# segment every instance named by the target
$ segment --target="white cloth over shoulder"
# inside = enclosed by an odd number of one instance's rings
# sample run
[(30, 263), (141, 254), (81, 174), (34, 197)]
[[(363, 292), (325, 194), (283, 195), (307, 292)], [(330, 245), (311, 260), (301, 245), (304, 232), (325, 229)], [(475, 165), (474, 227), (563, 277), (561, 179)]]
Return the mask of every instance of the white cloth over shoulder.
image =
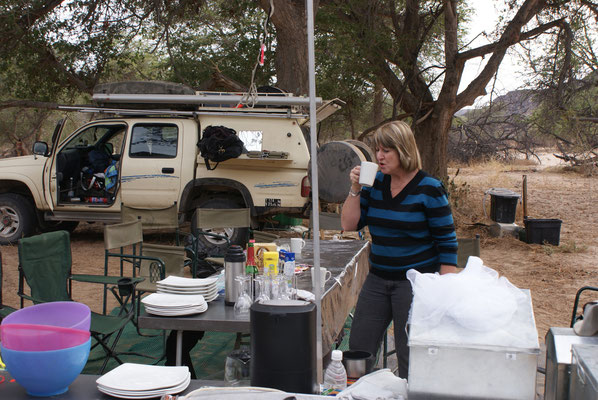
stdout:
[[(459, 325), (469, 330), (481, 332), (493, 331), (501, 328), (508, 324), (517, 310), (519, 302), (526, 301), (526, 295), (519, 289), (513, 285), (504, 277), (499, 277), (497, 272), (490, 268), (483, 265), (483, 261), (478, 257), (471, 256), (462, 272), (455, 274), (422, 274), (415, 270), (409, 270), (406, 275), (413, 287), (414, 298), (410, 316), (410, 324), (433, 328), (440, 324), (442, 318), (451, 318)], [(415, 313), (414, 307), (418, 307)]]
[(389, 369), (383, 369), (371, 373), (362, 377), (348, 388), (339, 393), (336, 397), (345, 400), (403, 400), (407, 399), (407, 381), (394, 375)]

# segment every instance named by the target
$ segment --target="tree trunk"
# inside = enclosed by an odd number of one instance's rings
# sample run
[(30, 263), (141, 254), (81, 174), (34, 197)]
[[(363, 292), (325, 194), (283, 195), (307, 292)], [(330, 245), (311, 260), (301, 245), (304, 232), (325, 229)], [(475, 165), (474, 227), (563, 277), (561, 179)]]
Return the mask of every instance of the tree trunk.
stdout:
[[(277, 45), (275, 59), (275, 65), (277, 73), (277, 87), (289, 92), (299, 95), (308, 95), (309, 88), (307, 38), (307, 28), (305, 0), (273, 0), (274, 12), (270, 18), (276, 29)], [(270, 0), (260, 0), (259, 3), (266, 13), (270, 13)], [(319, 0), (314, 0), (314, 17), (319, 4)]]
[(383, 111), (384, 97), (384, 87), (382, 83), (378, 80), (376, 80), (374, 88), (374, 94), (372, 118), (372, 125), (377, 125), (383, 121), (384, 117)]
[(415, 136), (422, 159), (423, 169), (430, 174), (440, 179), (444, 178), (448, 175), (447, 170), (447, 150), (448, 134), (452, 123), (453, 109), (436, 105), (434, 111), (425, 119), (413, 127)]

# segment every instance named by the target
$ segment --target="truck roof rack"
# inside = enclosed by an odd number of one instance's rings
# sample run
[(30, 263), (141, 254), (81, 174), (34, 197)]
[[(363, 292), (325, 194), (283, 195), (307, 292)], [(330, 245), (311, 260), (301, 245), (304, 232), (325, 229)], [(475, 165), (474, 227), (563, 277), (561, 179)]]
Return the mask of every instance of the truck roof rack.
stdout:
[(185, 110), (166, 108), (162, 109), (156, 108), (139, 109), (131, 108), (113, 108), (90, 105), (59, 105), (57, 109), (68, 111), (103, 114), (117, 116), (136, 116), (140, 117), (147, 116), (166, 116), (189, 117), (208, 114), (212, 115), (235, 116), (241, 117), (244, 116), (257, 116), (275, 118), (307, 118), (307, 113), (292, 112), (290, 109), (274, 109), (226, 108), (220, 108), (204, 109), (196, 111), (192, 110)]
[[(197, 92), (193, 95), (187, 94), (153, 94), (119, 93), (114, 94), (98, 93), (93, 93), (93, 101), (99, 105), (105, 106), (109, 104), (113, 105), (118, 104), (127, 108), (134, 106), (146, 108), (147, 106), (168, 105), (168, 108), (189, 110), (191, 108), (197, 109), (210, 108), (235, 107), (244, 106), (240, 108), (268, 108), (272, 107), (283, 108), (288, 108), (305, 106), (309, 106), (309, 98), (302, 96), (295, 96), (289, 93), (258, 93), (254, 94), (246, 93), (222, 92)], [(316, 105), (322, 105), (322, 98), (316, 98)]]

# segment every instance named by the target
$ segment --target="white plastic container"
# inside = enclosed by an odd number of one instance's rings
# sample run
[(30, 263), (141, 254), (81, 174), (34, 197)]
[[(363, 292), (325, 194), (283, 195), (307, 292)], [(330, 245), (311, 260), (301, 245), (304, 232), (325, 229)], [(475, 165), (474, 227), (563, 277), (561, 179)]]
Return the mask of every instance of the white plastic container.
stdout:
[(332, 360), (326, 369), (324, 374), (323, 393), (328, 395), (340, 392), (347, 388), (347, 376), (346, 371), (342, 363), (343, 353), (339, 350), (332, 350), (331, 359)]
[(528, 300), (520, 303), (510, 323), (499, 331), (483, 332), (474, 332), (455, 324), (440, 324), (436, 329), (423, 329), (417, 325), (411, 324), (409, 334), (410, 360), (408, 380), (408, 392), (410, 400), (426, 399), (509, 399), (534, 400), (536, 390), (536, 376), (539, 347), (530, 294), (528, 290), (523, 290)]

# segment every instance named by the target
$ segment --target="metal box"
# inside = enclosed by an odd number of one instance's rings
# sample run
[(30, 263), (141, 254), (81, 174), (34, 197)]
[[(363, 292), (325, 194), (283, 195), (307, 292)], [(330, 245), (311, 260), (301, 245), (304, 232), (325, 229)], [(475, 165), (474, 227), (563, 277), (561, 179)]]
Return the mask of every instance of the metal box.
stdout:
[[(408, 382), (408, 400), (431, 399), (516, 399), (534, 400), (536, 392), (536, 379), (539, 344), (530, 295), (528, 290), (524, 290), (525, 300), (518, 303), (517, 309), (510, 322), (496, 331), (478, 332), (467, 329), (454, 322), (442, 324), (431, 330), (411, 324), (409, 334), (410, 360)], [(412, 314), (416, 313), (417, 307), (412, 307)]]
[(598, 346), (598, 336), (589, 337), (576, 335), (572, 328), (556, 327), (551, 327), (548, 331), (545, 338), (546, 350), (546, 366), (545, 387), (544, 400), (568, 400), (570, 376), (570, 369), (572, 361), (572, 346), (581, 344)]
[(594, 400), (598, 399), (598, 346), (594, 345), (581, 345), (577, 344), (572, 346), (572, 352), (571, 375), (569, 393), (569, 400)]

